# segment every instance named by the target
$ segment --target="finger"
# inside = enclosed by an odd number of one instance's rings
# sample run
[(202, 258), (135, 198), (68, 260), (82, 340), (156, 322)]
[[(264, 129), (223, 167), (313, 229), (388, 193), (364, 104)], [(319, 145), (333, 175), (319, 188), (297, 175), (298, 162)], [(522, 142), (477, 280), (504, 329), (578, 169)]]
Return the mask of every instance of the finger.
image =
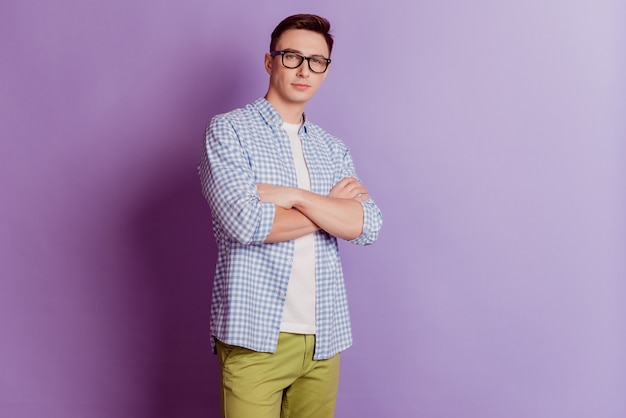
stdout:
[(368, 191), (365, 187), (365, 186), (360, 183), (356, 183), (350, 185), (346, 187), (346, 192), (352, 194), (350, 195), (361, 194), (366, 194), (369, 192)]
[(343, 188), (347, 187), (352, 184), (357, 183), (357, 179), (353, 177), (348, 177), (344, 178), (337, 183), (335, 187)]

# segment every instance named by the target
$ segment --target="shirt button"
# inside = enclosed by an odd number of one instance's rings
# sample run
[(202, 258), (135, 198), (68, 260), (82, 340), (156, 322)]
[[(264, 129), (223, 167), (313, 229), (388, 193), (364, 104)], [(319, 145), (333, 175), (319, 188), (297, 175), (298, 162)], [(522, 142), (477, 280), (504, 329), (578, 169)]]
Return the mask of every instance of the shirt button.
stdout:
[(286, 292), (282, 291), (278, 294), (282, 297), (285, 297), (286, 296)]
[(288, 259), (287, 262), (288, 264), (292, 264), (293, 263), (293, 259)]

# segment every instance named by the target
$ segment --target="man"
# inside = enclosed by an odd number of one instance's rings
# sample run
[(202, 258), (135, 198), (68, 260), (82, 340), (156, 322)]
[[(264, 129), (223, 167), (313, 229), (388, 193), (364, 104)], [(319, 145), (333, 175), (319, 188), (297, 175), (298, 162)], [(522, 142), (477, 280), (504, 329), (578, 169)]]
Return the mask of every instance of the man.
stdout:
[(264, 56), (265, 69), (269, 75), (269, 87), (266, 95), (247, 106), (213, 118), (208, 126), (203, 156), (199, 169), (204, 193), (212, 210), (214, 235), (219, 249), (211, 309), (211, 334), (221, 368), (222, 416), (232, 418), (262, 418), (266, 417), (321, 418), (333, 416), (339, 375), (339, 353), (352, 343), (345, 288), (338, 251), (337, 238), (363, 245), (375, 242), (382, 223), (381, 213), (363, 184), (357, 180), (353, 162), (346, 146), (307, 119), (303, 109), (317, 91), (328, 73), (333, 42), (328, 21), (316, 15), (294, 15), (283, 20), (272, 33), (269, 53)]

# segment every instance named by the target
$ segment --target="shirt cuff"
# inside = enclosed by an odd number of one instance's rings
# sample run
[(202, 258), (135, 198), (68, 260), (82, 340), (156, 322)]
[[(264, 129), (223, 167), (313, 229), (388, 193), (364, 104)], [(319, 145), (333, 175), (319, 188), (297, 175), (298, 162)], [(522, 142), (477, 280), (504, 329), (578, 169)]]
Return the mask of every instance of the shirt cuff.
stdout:
[(363, 229), (361, 235), (354, 239), (348, 242), (359, 245), (368, 245), (374, 243), (377, 239), (379, 231), (382, 225), (382, 215), (379, 209), (372, 199), (368, 199), (360, 202), (363, 208), (363, 213), (364, 217), (363, 224)]
[(260, 244), (266, 240), (270, 233), (273, 225), (275, 214), (276, 209), (274, 203), (270, 202), (259, 202), (259, 218), (258, 227), (255, 233), (252, 242)]

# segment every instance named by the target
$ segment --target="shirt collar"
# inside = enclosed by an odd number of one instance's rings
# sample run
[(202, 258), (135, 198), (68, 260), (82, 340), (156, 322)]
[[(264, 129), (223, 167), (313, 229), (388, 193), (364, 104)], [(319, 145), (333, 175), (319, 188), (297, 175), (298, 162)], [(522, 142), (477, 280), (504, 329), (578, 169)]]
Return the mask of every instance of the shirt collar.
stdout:
[[(253, 102), (253, 105), (259, 112), (268, 125), (275, 127), (282, 128), (283, 121), (282, 119), (272, 104), (263, 97), (261, 97)], [(302, 128), (306, 131), (304, 132), (308, 131), (308, 126), (309, 124), (308, 119), (305, 113), (303, 113), (303, 123)]]

